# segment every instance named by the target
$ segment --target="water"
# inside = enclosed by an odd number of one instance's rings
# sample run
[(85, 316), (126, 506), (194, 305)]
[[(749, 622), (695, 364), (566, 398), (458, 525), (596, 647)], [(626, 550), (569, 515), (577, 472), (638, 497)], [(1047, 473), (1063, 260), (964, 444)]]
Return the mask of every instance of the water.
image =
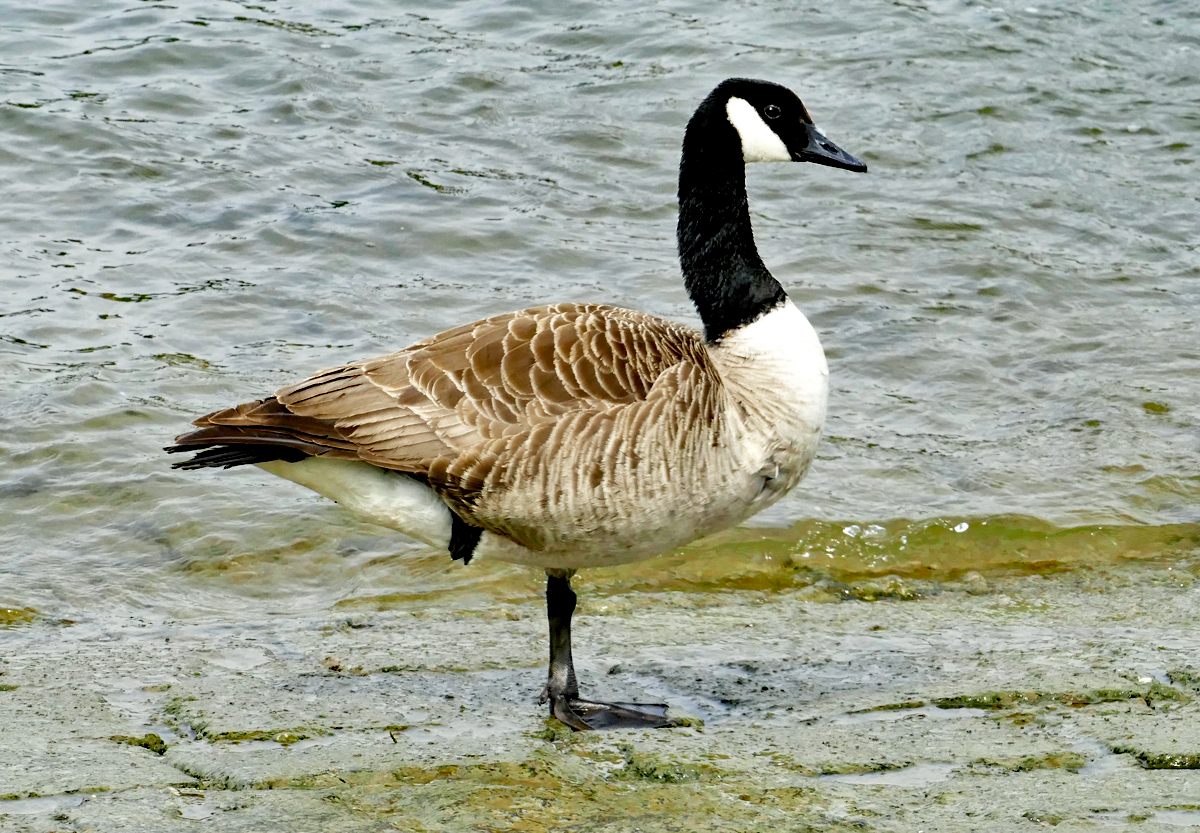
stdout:
[(5, 801), (0, 807), (0, 814), (23, 815), (28, 815), (45, 813), (78, 807), (87, 800), (89, 796), (74, 794), (76, 795), (67, 795), (49, 796)]
[[(210, 617), (320, 610), (356, 602), (534, 595), (533, 573), (497, 564), (461, 569), (396, 535), (357, 523), (311, 494), (255, 471), (174, 473), (159, 449), (195, 415), (265, 393), (319, 368), (397, 348), (459, 322), (551, 300), (607, 301), (694, 323), (674, 259), (675, 177), (682, 128), (696, 103), (724, 76), (762, 76), (794, 87), (829, 137), (871, 165), (868, 176), (807, 166), (757, 166), (748, 175), (755, 229), (764, 258), (823, 335), (834, 386), (824, 448), (804, 486), (755, 522), (781, 531), (731, 533), (701, 551), (705, 580), (745, 571), (764, 534), (790, 558), (839, 556), (848, 571), (891, 571), (899, 564), (949, 571), (1025, 561), (1030, 545), (1051, 562), (1194, 555), (1200, 530), (1197, 180), (1200, 13), (1187, 3), (844, 2), (836, 6), (582, 3), (168, 2), (101, 0), (97, 3), (0, 3), (0, 496), (0, 605), (59, 619)], [(629, 568), (654, 588), (656, 565)]]

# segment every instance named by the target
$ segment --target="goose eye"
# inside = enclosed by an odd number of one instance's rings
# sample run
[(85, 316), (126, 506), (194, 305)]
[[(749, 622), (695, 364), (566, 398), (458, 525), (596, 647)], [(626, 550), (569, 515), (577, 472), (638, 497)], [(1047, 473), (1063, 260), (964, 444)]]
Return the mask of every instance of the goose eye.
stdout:
[(778, 105), (772, 104), (768, 104), (763, 109), (763, 114), (769, 119), (778, 119), (782, 113), (781, 109)]

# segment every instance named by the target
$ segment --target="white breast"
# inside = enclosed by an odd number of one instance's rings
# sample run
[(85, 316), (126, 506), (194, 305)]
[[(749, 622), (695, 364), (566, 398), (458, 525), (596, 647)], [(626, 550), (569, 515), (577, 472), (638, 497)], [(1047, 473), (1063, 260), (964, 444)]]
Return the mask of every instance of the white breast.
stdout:
[(736, 402), (744, 423), (743, 435), (749, 455), (761, 454), (764, 465), (777, 465), (795, 476), (788, 488), (805, 472), (815, 452), (826, 411), (828, 391), (828, 367), (818, 336), (807, 319), (793, 303), (787, 301), (761, 318), (727, 335), (712, 351), (713, 359), (721, 370), (722, 380)]

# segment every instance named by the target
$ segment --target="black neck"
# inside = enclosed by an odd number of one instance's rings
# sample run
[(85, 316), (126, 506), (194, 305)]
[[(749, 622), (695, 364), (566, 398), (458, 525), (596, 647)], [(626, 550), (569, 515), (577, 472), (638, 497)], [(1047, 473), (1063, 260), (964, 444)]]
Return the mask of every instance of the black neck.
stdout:
[(678, 194), (680, 209), (677, 238), (684, 282), (704, 324), (706, 339), (712, 344), (739, 326), (752, 322), (787, 299), (786, 294), (761, 261), (754, 242), (745, 186), (745, 171), (740, 138), (726, 116), (724, 102), (710, 98), (696, 112), (686, 130), (681, 161)]

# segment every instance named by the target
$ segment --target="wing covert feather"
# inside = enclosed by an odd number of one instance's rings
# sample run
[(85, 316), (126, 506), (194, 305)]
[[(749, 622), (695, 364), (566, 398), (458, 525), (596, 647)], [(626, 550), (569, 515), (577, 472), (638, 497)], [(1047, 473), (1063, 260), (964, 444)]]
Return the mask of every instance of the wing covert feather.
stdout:
[(196, 423), (218, 435), (226, 424), (247, 433), (283, 437), (308, 452), (360, 459), (374, 465), (419, 475), (437, 489), (460, 516), (536, 549), (542, 536), (533, 523), (517, 527), (475, 514), (481, 496), (502, 494), (517, 485), (542, 495), (548, 505), (564, 499), (563, 490), (577, 495), (619, 485), (607, 479), (628, 480), (641, 455), (652, 455), (646, 435), (667, 411), (675, 410), (670, 447), (687, 443), (688, 425), (712, 414), (720, 381), (699, 333), (689, 327), (634, 311), (592, 304), (558, 304), (509, 313), (451, 329), (397, 352), (325, 370), (278, 391), (274, 398), (209, 415)]

